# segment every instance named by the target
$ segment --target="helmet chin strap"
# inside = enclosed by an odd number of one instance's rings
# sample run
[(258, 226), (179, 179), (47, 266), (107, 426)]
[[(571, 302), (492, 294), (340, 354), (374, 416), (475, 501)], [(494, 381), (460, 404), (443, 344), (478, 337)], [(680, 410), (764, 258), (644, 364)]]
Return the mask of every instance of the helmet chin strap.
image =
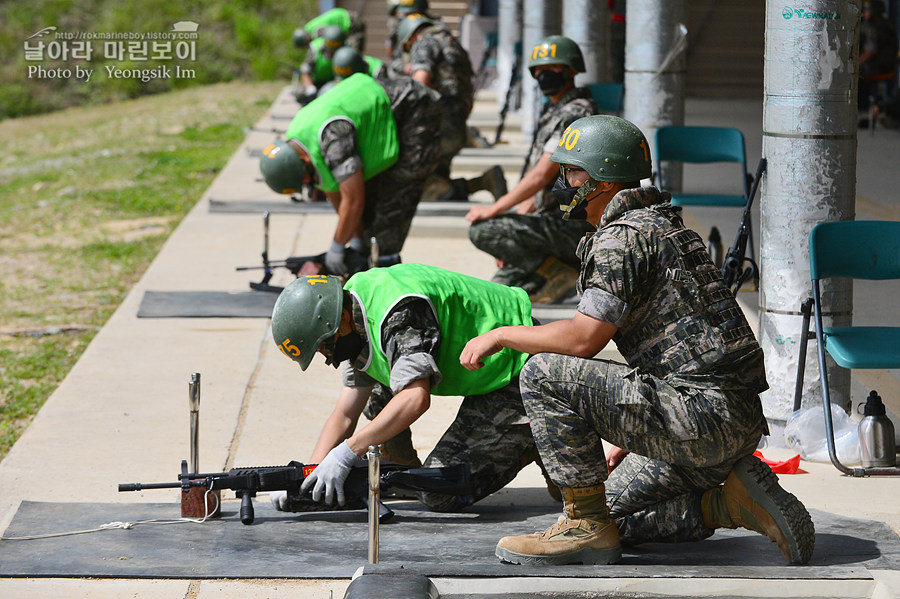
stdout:
[(560, 208), (563, 212), (563, 220), (569, 221), (572, 211), (581, 204), (587, 202), (586, 197), (595, 191), (599, 183), (600, 182), (592, 178), (586, 181), (578, 190), (571, 202), (566, 206)]

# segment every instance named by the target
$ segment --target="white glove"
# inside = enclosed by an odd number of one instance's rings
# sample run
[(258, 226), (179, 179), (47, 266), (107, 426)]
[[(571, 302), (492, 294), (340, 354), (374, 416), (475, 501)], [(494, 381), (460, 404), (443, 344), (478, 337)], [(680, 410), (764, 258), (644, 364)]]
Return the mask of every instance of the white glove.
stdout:
[(344, 483), (352, 466), (356, 463), (359, 458), (350, 448), (346, 440), (330, 451), (301, 485), (301, 492), (305, 492), (314, 485), (312, 492), (313, 501), (320, 502), (324, 491), (326, 504), (332, 504), (336, 494), (338, 504), (342, 506), (345, 504)]
[(318, 89), (315, 85), (308, 85), (310, 86), (305, 87), (303, 92), (305, 96), (310, 97), (315, 97), (317, 93)]
[(272, 492), (269, 497), (272, 504), (274, 508), (278, 511), (288, 511), (287, 500), (287, 492), (282, 490)]
[(340, 276), (346, 274), (347, 270), (344, 259), (345, 251), (344, 246), (332, 240), (331, 246), (325, 256), (325, 265), (328, 273)]

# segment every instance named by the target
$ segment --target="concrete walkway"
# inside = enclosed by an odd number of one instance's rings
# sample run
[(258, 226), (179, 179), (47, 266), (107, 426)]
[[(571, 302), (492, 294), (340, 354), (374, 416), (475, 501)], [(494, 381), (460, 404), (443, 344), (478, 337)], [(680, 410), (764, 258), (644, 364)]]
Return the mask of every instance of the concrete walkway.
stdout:
[[(0, 465), (0, 530), (6, 530), (23, 501), (117, 504), (177, 501), (177, 490), (118, 494), (118, 482), (175, 481), (181, 460), (188, 458), (188, 383), (193, 372), (201, 373), (200, 470), (208, 472), (249, 465), (274, 465), (308, 458), (339, 389), (339, 376), (319, 359), (303, 374), (274, 347), (266, 318), (190, 318), (138, 319), (136, 314), (146, 291), (246, 291), (259, 272), (235, 272), (235, 266), (257, 264), (262, 246), (262, 213), (223, 214), (209, 211), (209, 199), (269, 202), (279, 199), (258, 179), (258, 159), (252, 154), (274, 140), (273, 128), (284, 128), (297, 107), (288, 93), (283, 93), (167, 242), (146, 273), (85, 351), (83, 356)], [(27, 578), (0, 578), (0, 596), (107, 597), (300, 597), (316, 599), (342, 596), (350, 580), (190, 580)], [(887, 478), (848, 479), (828, 464), (802, 463), (805, 474), (781, 477), (783, 486), (817, 511), (887, 523), (895, 532), (900, 531), (900, 512), (897, 508), (898, 479)], [(428, 263), (488, 279), (494, 270), (492, 259), (473, 248), (466, 235), (467, 225), (461, 217), (417, 217), (403, 252), (403, 261)], [(896, 130), (859, 134), (858, 217), (898, 219), (897, 191), (900, 181), (896, 160), (900, 137)], [(273, 258), (322, 252), (328, 246), (336, 221), (333, 214), (272, 214), (269, 253)], [(746, 133), (750, 165), (759, 159), (761, 108), (754, 103), (687, 101), (687, 124), (735, 124)], [(517, 178), (525, 148), (515, 114), (506, 122), (505, 143), (489, 151), (467, 149), (455, 162), (456, 175), (471, 176), (496, 163), (503, 164), (511, 185)], [(552, 506), (537, 468), (531, 465), (505, 490), (485, 500), (488, 506)], [(440, 399), (413, 428), (414, 442), (424, 457), (453, 417), (459, 401)], [(734, 211), (711, 211), (688, 215), (697, 228), (718, 224), (730, 244), (737, 221)], [(872, 571), (872, 597), (900, 596), (900, 571)], [(470, 121), (492, 139), (497, 109), (494, 98), (480, 99)], [(700, 579), (690, 584), (692, 594), (712, 596), (730, 591)], [(888, 373), (879, 388), (890, 402), (900, 397), (896, 373)], [(873, 314), (888, 308), (891, 298), (858, 298)], [(771, 596), (762, 580), (743, 581), (743, 592)], [(634, 592), (673, 592), (658, 581)], [(794, 454), (782, 448), (765, 451), (770, 459), (784, 459)], [(755, 298), (742, 297), (742, 304), (753, 318)], [(273, 283), (284, 284), (293, 277), (279, 271)], [(475, 199), (489, 201), (485, 191)]]

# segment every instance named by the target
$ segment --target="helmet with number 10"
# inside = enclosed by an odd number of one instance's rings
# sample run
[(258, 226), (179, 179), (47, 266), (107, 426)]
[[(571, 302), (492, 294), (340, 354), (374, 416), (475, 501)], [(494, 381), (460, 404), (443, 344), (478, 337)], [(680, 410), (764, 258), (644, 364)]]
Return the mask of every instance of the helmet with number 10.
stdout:
[(340, 279), (334, 276), (316, 275), (300, 277), (286, 286), (277, 299), (272, 314), (272, 332), (275, 343), (284, 354), (299, 364), (302, 370), (306, 370), (321, 344), (336, 334), (340, 326), (343, 307), (343, 290)]
[(559, 145), (551, 157), (551, 161), (562, 164), (582, 167), (595, 181), (618, 182), (635, 182), (651, 177), (652, 166), (649, 146), (645, 137), (638, 127), (624, 119), (609, 115), (594, 115), (575, 120), (564, 132)]

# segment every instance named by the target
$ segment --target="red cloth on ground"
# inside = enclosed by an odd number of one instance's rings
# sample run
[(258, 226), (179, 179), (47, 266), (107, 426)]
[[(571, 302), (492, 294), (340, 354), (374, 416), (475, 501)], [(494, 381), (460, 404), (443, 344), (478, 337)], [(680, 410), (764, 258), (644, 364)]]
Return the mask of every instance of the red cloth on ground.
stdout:
[(799, 468), (800, 458), (799, 454), (784, 461), (774, 461), (766, 459), (760, 451), (755, 451), (753, 454), (770, 467), (774, 474), (789, 474), (806, 473)]

